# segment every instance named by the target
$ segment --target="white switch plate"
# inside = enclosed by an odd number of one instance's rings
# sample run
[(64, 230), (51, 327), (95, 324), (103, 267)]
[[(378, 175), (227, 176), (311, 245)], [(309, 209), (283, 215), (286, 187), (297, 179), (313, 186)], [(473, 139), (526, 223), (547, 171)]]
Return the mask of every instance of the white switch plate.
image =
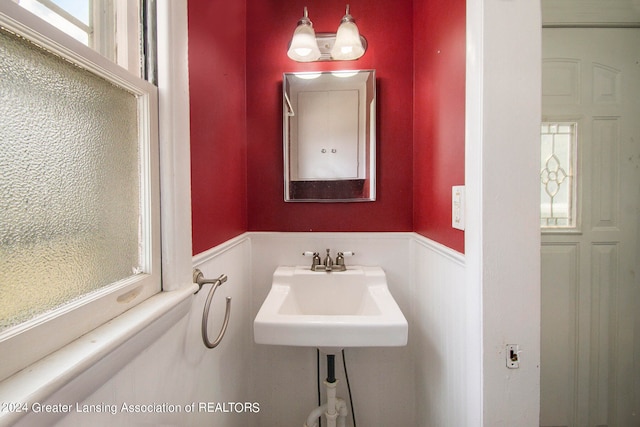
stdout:
[(452, 186), (452, 227), (456, 229), (463, 230), (465, 229), (465, 186)]

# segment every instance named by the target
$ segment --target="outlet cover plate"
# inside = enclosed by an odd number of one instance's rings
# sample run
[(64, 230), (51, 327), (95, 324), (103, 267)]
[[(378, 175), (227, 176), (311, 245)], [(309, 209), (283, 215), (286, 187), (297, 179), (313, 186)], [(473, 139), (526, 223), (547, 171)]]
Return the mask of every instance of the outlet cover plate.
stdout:
[(506, 344), (506, 362), (507, 368), (511, 369), (515, 369), (519, 368), (519, 344)]

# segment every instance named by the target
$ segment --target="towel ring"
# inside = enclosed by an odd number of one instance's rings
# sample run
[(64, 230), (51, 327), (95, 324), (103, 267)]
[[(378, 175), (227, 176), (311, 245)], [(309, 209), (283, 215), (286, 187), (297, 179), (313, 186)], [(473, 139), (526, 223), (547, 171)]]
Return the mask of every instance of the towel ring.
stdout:
[(215, 348), (220, 343), (224, 336), (228, 326), (231, 308), (231, 297), (226, 297), (226, 304), (225, 315), (222, 327), (216, 339), (212, 343), (209, 339), (208, 334), (208, 317), (210, 310), (210, 306), (214, 295), (217, 288), (227, 281), (227, 276), (224, 274), (220, 275), (217, 279), (205, 279), (203, 273), (198, 269), (193, 269), (193, 282), (199, 284), (199, 289), (196, 293), (201, 290), (204, 284), (213, 284), (210, 290), (205, 303), (203, 314), (201, 330), (204, 345), (208, 348)]

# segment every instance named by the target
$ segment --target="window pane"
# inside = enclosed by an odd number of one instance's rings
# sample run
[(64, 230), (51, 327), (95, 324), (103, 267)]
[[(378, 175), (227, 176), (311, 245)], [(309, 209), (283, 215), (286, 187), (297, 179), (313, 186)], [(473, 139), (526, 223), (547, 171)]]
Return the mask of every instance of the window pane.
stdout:
[(540, 168), (541, 186), (541, 227), (546, 228), (576, 228), (576, 193), (574, 172), (576, 168), (576, 123), (543, 123), (541, 127), (541, 164)]
[[(144, 44), (147, 52), (154, 41), (149, 37), (143, 37), (143, 30), (140, 23), (145, 22), (146, 30), (154, 28), (154, 14), (153, 7), (147, 4), (150, 0), (135, 1), (131, 0), (13, 0), (23, 8), (70, 36), (126, 69), (135, 76), (142, 77), (143, 66), (146, 62), (142, 52)], [(145, 6), (143, 14), (142, 7), (142, 2)]]
[(19, 4), (23, 7), (74, 38), (86, 45), (90, 45), (90, 37), (93, 30), (89, 17), (89, 0), (74, 1), (66, 0), (59, 0), (55, 1), (47, 0), (19, 0)]
[(90, 24), (89, 15), (89, 0), (83, 0), (81, 1), (77, 0), (53, 0), (52, 2), (60, 7), (85, 24), (88, 25)]
[(140, 218), (140, 158), (136, 96), (14, 35), (0, 30), (0, 207), (0, 331), (138, 272), (143, 258)]

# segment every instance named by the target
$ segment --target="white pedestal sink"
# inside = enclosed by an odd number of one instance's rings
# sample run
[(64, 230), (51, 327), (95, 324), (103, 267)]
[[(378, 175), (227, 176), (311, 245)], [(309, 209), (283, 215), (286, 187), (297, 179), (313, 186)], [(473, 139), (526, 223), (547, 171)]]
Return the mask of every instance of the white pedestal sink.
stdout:
[(323, 272), (311, 271), (308, 266), (287, 267), (281, 265), (274, 273), (271, 289), (254, 320), (254, 338), (256, 343), (263, 344), (316, 347), (331, 353), (337, 349), (355, 347), (403, 346), (407, 344), (408, 324), (387, 286), (386, 276), (381, 267), (349, 266), (345, 272)]

